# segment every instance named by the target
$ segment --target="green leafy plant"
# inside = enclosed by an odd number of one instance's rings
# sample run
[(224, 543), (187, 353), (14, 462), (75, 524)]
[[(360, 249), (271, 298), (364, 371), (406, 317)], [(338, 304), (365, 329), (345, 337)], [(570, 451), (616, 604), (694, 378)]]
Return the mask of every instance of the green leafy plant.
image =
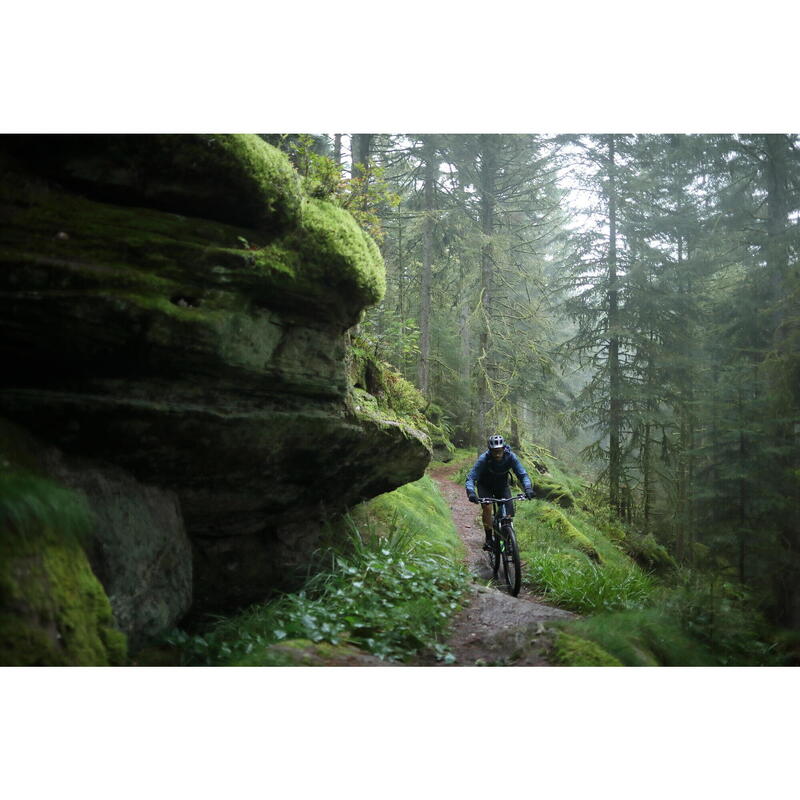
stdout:
[[(458, 551), (447, 508), (430, 479), (425, 478), (362, 506), (343, 520), (346, 536), (337, 547), (320, 552), (318, 569), (298, 593), (286, 594), (273, 601), (252, 607), (234, 617), (219, 620), (205, 633), (171, 632), (166, 641), (180, 650), (185, 665), (275, 664), (269, 646), (277, 643), (300, 640), (337, 645), (352, 645), (387, 660), (404, 661), (421, 652), (430, 652), (445, 662), (453, 659), (442, 638), (470, 578), (464, 566), (452, 556)], [(424, 535), (433, 528), (434, 535)]]

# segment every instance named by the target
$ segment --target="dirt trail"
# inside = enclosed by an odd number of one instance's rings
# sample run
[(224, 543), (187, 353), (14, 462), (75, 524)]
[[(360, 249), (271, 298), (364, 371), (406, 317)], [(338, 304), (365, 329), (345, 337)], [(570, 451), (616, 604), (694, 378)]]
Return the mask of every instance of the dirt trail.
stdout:
[(452, 476), (457, 468), (450, 464), (432, 470), (429, 474), (436, 483), (451, 510), (456, 527), (467, 549), (467, 564), (476, 578), (466, 605), (456, 616), (448, 643), (456, 658), (455, 666), (498, 665), (529, 666), (549, 666), (546, 655), (552, 640), (552, 633), (546, 624), (555, 619), (573, 618), (575, 614), (544, 604), (540, 598), (523, 588), (519, 596), (515, 598), (489, 584), (492, 580), (492, 573), (482, 549), (484, 537), (482, 525), (478, 517), (478, 507), (468, 501), (462, 487), (452, 482)]

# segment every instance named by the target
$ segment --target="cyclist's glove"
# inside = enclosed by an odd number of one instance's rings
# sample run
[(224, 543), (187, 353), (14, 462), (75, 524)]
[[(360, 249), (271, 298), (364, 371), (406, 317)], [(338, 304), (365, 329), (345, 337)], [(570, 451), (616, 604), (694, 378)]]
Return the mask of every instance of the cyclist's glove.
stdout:
[(474, 491), (468, 490), (467, 493), (468, 500), (472, 503), (478, 503), (478, 499), (477, 496)]
[(525, 494), (526, 498), (530, 500), (534, 498), (535, 497), (535, 493), (532, 487), (530, 488), (525, 489)]

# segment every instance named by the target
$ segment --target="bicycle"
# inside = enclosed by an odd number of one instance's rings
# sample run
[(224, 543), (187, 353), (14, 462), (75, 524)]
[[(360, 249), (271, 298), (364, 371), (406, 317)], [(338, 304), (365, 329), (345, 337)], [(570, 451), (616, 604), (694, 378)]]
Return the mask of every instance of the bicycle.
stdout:
[(512, 518), (508, 511), (506, 504), (510, 500), (519, 501), (529, 499), (523, 494), (508, 498), (494, 498), (490, 497), (478, 498), (480, 505), (494, 504), (492, 540), (492, 549), (486, 552), (493, 575), (497, 576), (501, 560), (503, 565), (503, 571), (509, 593), (513, 596), (517, 596), (521, 586), (521, 569), (519, 551), (513, 526)]

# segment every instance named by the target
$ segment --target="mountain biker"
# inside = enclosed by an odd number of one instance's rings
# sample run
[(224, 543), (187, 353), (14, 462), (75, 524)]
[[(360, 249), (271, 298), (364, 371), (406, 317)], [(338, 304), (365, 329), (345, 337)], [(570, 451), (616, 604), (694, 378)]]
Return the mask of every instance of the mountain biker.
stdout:
[[(488, 438), (488, 450), (479, 456), (468, 475), (465, 484), (467, 497), (470, 502), (478, 503), (478, 497), (510, 498), (511, 494), (509, 484), (509, 469), (513, 471), (522, 485), (527, 498), (532, 499), (535, 495), (531, 481), (525, 469), (518, 458), (500, 435), (494, 434)], [(485, 533), (484, 550), (491, 550), (492, 528), (492, 504), (484, 504), (482, 508), (482, 517)], [(510, 516), (514, 515), (513, 501), (507, 504)]]

